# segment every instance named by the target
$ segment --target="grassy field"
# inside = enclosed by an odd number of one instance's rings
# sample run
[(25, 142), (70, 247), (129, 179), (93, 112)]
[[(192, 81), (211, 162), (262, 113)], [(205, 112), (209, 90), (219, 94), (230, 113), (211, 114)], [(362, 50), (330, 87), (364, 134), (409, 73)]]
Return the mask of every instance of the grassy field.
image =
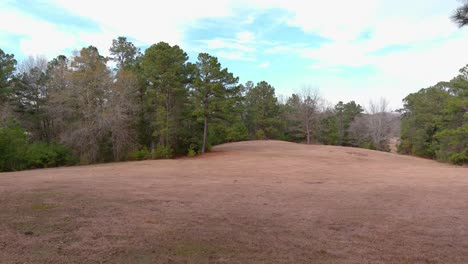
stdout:
[(213, 152), (201, 157), (181, 159), (119, 163), (89, 166), (39, 170), (0, 174), (0, 263), (463, 263), (468, 263), (468, 169), (417, 158), (360, 149), (325, 146), (310, 146), (274, 141), (252, 141), (217, 146)]

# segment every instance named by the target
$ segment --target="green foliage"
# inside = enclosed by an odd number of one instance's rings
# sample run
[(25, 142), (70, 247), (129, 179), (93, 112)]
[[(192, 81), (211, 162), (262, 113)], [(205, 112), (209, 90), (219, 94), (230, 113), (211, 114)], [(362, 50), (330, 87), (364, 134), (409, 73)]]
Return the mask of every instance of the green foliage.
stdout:
[(172, 149), (171, 148), (167, 146), (157, 145), (153, 152), (152, 152), (145, 146), (142, 148), (134, 151), (130, 153), (130, 159), (134, 160), (138, 160), (159, 159), (168, 159), (172, 158), (174, 154)]
[(28, 143), (28, 138), (23, 129), (16, 124), (12, 123), (5, 127), (0, 127), (0, 171), (9, 171), (26, 169), (31, 168), (41, 168), (63, 166), (76, 164), (77, 160), (69, 149), (64, 146), (55, 143), (49, 144), (40, 142), (31, 144)]
[(246, 123), (250, 136), (257, 139), (270, 139), (279, 138), (282, 134), (279, 130), (281, 126), (281, 122), (278, 117), (280, 108), (275, 95), (275, 90), (273, 86), (264, 81), (260, 82), (254, 87), (248, 90), (245, 96), (246, 110)]
[(247, 128), (243, 123), (239, 122), (238, 122), (227, 128), (226, 131), (225, 137), (225, 141), (229, 142), (233, 142), (247, 140), (248, 138), (248, 132)]
[(148, 48), (141, 60), (141, 71), (140, 76), (144, 85), (143, 93), (145, 96), (143, 100), (146, 118), (151, 136), (151, 144), (157, 143), (167, 149), (186, 149), (178, 145), (182, 144), (178, 140), (181, 133), (180, 126), (184, 117), (183, 115), (187, 102), (187, 86), (190, 80), (189, 76), (191, 72), (192, 68), (187, 62), (188, 58), (187, 54), (177, 45), (171, 46), (163, 41)]
[(332, 113), (329, 114), (329, 115), (321, 119), (319, 123), (317, 134), (317, 140), (322, 143), (326, 145), (339, 145), (339, 131), (337, 123), (337, 117)]
[(208, 144), (210, 144), (208, 135), (209, 129), (209, 124), (217, 119), (226, 120), (230, 118), (230, 114), (235, 104), (237, 89), (236, 85), (238, 81), (227, 68), (222, 69), (221, 65), (216, 57), (211, 56), (206, 53), (200, 53), (195, 67), (195, 76), (191, 91), (191, 101), (194, 107), (193, 112), (198, 121), (203, 122), (203, 131), (201, 151), (205, 152)]
[(398, 149), (400, 153), (409, 154), (424, 157), (433, 158), (458, 164), (467, 163), (466, 157), (468, 152), (468, 147), (467, 143), (468, 137), (467, 130), (468, 118), (466, 111), (468, 104), (468, 66), (460, 70), (460, 75), (449, 82), (441, 82), (434, 86), (409, 95), (404, 100), (403, 114), (401, 128), (401, 143)]
[(52, 130), (48, 123), (45, 106), (47, 98), (44, 94), (47, 94), (47, 85), (48, 77), (46, 73), (47, 67), (45, 58), (36, 58), (30, 57), (27, 62), (27, 66), (23, 66), (22, 72), (17, 77), (16, 81), (11, 90), (12, 94), (9, 98), (21, 124), (30, 134), (30, 138), (41, 141), (51, 141)]
[[(217, 58), (206, 53), (200, 53), (195, 64), (189, 63), (187, 54), (178, 46), (162, 42), (152, 45), (141, 55), (138, 48), (123, 36), (113, 40), (109, 58), (102, 57), (93, 45), (82, 49), (69, 60), (63, 54), (45, 65), (44, 61), (22, 67), (22, 73), (17, 73), (15, 57), (0, 50), (0, 112), (0, 122), (9, 118), (12, 111), (18, 119), (18, 124), (0, 125), (0, 171), (68, 165), (76, 163), (72, 153), (76, 154), (82, 163), (170, 158), (182, 155), (192, 156), (210, 150), (214, 145), (250, 139), (279, 139), (297, 142), (318, 142), (324, 144), (365, 147), (370, 149), (387, 150), (387, 132), (386, 126), (374, 126), (372, 121), (381, 124), (391, 119), (368, 119), (374, 115), (362, 114), (364, 109), (353, 101), (346, 103), (340, 102), (330, 109), (322, 110), (322, 101), (318, 94), (306, 89), (287, 98), (277, 97), (273, 86), (265, 81), (238, 85), (238, 78), (221, 65)], [(468, 83), (468, 67), (464, 67), (457, 78), (406, 96), (402, 116), (400, 152), (452, 162), (458, 164), (467, 163)], [(109, 59), (116, 62), (116, 69), (111, 70), (106, 64)], [(379, 134), (368, 133), (373, 126)], [(50, 142), (62, 142), (64, 146)]]
[(128, 41), (126, 37), (121, 36), (112, 40), (112, 45), (109, 50), (111, 57), (110, 59), (116, 62), (119, 69), (129, 69), (135, 66), (137, 58), (140, 54), (139, 49), (135, 47), (133, 43)]
[(368, 139), (363, 136), (356, 138), (349, 132), (351, 125), (356, 119), (362, 115), (363, 109), (361, 106), (353, 101), (346, 103), (339, 101), (332, 110), (330, 109), (322, 113), (319, 119), (317, 126), (316, 138), (320, 143), (328, 145), (357, 146), (367, 148), (373, 147), (368, 144)]
[(171, 147), (167, 146), (157, 145), (157, 146), (152, 154), (152, 158), (155, 159), (169, 159), (173, 157), (173, 150)]
[(437, 146), (436, 155), (438, 159), (447, 161), (451, 162), (455, 164), (459, 164), (468, 163), (468, 123), (463, 126), (455, 129), (451, 129), (445, 130), (436, 134), (435, 137), (437, 141)]
[(255, 131), (255, 139), (262, 140), (262, 139), (266, 139), (265, 132), (264, 133), (263, 129), (259, 129)]
[(142, 148), (134, 151), (130, 154), (131, 159), (134, 160), (144, 160), (151, 159), (152, 157), (151, 153), (147, 147), (146, 146)]
[(190, 157), (195, 157), (197, 154), (196, 150), (192, 147), (188, 149), (187, 156)]
[(357, 117), (361, 115), (364, 111), (362, 107), (358, 104), (353, 101), (347, 102), (349, 103), (344, 104), (340, 101), (335, 107), (336, 122), (337, 144), (347, 146), (351, 145), (352, 139), (349, 133), (349, 129), (351, 124), (355, 119)]
[(49, 144), (45, 143), (37, 142), (39, 143), (34, 143), (29, 146), (26, 152), (26, 159), (28, 168), (44, 168), (62, 166), (66, 166), (73, 165), (77, 163), (77, 159), (73, 156), (72, 151), (65, 147), (65, 146), (54, 143)]
[(374, 143), (370, 140), (365, 140), (367, 141), (363, 141), (359, 146), (359, 147), (372, 150), (377, 150), (377, 148)]
[(463, 153), (451, 153), (448, 159), (448, 161), (452, 162), (454, 164), (460, 165), (468, 163), (468, 152), (467, 154), (466, 151)]
[(151, 159), (151, 153), (147, 147), (146, 146), (142, 148), (134, 151), (130, 154), (130, 157), (134, 160), (142, 160)]
[(0, 51), (0, 106), (2, 106), (2, 104), (6, 99), (10, 91), (11, 82), (14, 77), (14, 73), (16, 69), (16, 65), (17, 61), (14, 59), (14, 55), (12, 54), (6, 54), (1, 48)]
[(27, 151), (28, 145), (28, 139), (23, 129), (16, 124), (10, 124), (4, 127), (0, 127), (0, 171), (6, 171), (19, 170), (27, 168), (27, 161), (25, 155)]

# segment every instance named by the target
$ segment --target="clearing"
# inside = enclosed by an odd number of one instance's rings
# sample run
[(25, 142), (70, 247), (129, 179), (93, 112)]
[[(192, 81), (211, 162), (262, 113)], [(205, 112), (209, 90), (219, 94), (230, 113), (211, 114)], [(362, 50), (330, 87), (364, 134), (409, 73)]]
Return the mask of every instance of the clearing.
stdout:
[(212, 153), (196, 158), (118, 163), (89, 166), (37, 170), (0, 174), (0, 263), (453, 263), (468, 263), (468, 169), (417, 158), (361, 149), (313, 145), (309, 146), (276, 141), (250, 141), (217, 146)]

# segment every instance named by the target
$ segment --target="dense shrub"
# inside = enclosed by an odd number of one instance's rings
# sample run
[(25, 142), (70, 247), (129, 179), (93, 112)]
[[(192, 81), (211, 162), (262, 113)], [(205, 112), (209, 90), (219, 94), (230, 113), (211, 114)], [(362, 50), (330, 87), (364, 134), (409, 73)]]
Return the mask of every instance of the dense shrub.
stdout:
[(193, 148), (189, 148), (187, 155), (189, 157), (195, 157), (197, 154), (196, 150)]
[(142, 160), (151, 159), (151, 153), (147, 147), (142, 147), (144, 148), (135, 151), (130, 154), (130, 158), (134, 160)]
[(51, 144), (41, 143), (28, 144), (28, 136), (22, 128), (15, 124), (11, 124), (0, 128), (0, 171), (11, 171), (35, 168), (43, 168), (69, 165), (73, 165), (77, 163), (77, 160), (69, 149), (62, 145), (54, 143)]
[(28, 145), (28, 139), (23, 129), (15, 124), (12, 124), (4, 127), (0, 127), (0, 171), (9, 171), (25, 169), (27, 165), (25, 157)]
[(468, 104), (468, 65), (460, 70), (460, 75), (448, 82), (441, 82), (433, 86), (408, 95), (404, 100), (404, 104), (401, 131), (401, 143), (399, 147), (399, 152), (405, 154), (409, 154), (428, 158), (432, 158), (457, 164), (464, 164), (468, 163), (468, 129), (466, 107)]
[(152, 158), (155, 159), (168, 159), (173, 157), (173, 152), (172, 148), (168, 146), (164, 146), (158, 145), (152, 154)]
[(26, 153), (26, 160), (28, 168), (42, 168), (62, 166), (73, 165), (77, 163), (77, 159), (73, 155), (71, 151), (67, 148), (65, 146), (54, 143), (49, 144), (43, 143), (35, 143), (28, 146)]
[(451, 162), (455, 164), (461, 164), (468, 163), (468, 124), (463, 126), (456, 129), (445, 130), (436, 134), (435, 137), (438, 141), (436, 154), (438, 159)]
[(243, 124), (241, 123), (237, 123), (233, 125), (233, 126), (226, 129), (226, 136), (225, 140), (228, 142), (234, 142), (238, 141), (247, 140), (249, 136), (247, 127)]

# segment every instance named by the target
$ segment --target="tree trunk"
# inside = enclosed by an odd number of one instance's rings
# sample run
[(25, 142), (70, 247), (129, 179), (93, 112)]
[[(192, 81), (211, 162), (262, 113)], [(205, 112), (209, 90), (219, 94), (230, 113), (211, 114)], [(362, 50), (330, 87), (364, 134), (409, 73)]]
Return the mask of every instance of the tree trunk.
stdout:
[(206, 150), (207, 133), (208, 125), (208, 120), (207, 116), (205, 116), (204, 121), (204, 128), (203, 141), (202, 150), (202, 154), (204, 154)]
[(170, 111), (169, 93), (167, 93), (166, 98), (166, 128), (165, 143), (165, 147), (168, 147), (169, 145), (169, 121), (170, 115), (169, 111)]
[(306, 130), (307, 144), (310, 144), (310, 131), (309, 124), (306, 125)]

